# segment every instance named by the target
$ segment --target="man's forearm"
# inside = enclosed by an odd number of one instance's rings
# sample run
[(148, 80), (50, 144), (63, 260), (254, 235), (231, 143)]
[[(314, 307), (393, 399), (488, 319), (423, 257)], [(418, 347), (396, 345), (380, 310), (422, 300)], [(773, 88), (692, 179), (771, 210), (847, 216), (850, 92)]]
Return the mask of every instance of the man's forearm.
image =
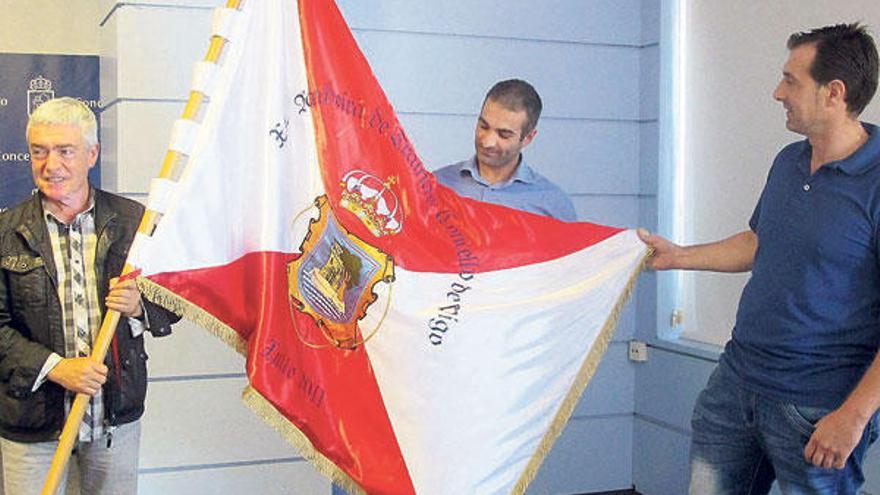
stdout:
[(854, 390), (850, 394), (839, 409), (846, 411), (855, 417), (863, 427), (877, 411), (880, 407), (880, 353), (878, 353), (869, 367), (864, 374)]
[(682, 252), (677, 257), (677, 268), (683, 269), (694, 270), (724, 272), (745, 272), (751, 269), (757, 246), (757, 237), (754, 232), (747, 230), (739, 233), (722, 240), (713, 243), (689, 246), (682, 248)]
[(867, 425), (880, 406), (880, 354), (878, 354), (855, 388), (841, 406), (819, 420), (812, 435), (805, 447), (803, 454), (806, 461), (818, 467), (842, 469), (855, 448), (863, 437)]

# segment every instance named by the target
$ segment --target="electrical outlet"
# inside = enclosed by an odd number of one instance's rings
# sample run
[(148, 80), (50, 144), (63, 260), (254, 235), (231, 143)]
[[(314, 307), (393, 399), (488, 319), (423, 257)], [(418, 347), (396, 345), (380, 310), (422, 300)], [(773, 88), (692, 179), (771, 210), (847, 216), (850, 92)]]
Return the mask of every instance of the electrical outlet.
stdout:
[(631, 340), (628, 344), (628, 353), (630, 361), (639, 362), (643, 362), (647, 361), (648, 357), (648, 352), (647, 343), (645, 342), (635, 340)]

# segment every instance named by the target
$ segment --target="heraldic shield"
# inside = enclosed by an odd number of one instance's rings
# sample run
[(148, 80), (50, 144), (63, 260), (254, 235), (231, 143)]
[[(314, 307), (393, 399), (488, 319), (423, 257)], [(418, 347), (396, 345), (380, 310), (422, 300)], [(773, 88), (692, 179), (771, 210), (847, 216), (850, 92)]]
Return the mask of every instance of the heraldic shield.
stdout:
[(292, 308), (308, 315), (314, 320), (323, 337), (323, 342), (294, 325), (301, 340), (310, 347), (325, 347), (331, 345), (339, 348), (352, 349), (363, 343), (372, 336), (382, 323), (368, 333), (359, 328), (358, 322), (363, 319), (369, 306), (378, 299), (373, 289), (380, 282), (391, 283), (393, 279), (393, 258), (344, 230), (336, 221), (326, 195), (315, 200), (315, 205), (319, 210), (319, 218), (310, 221), (309, 230), (300, 248), (302, 255), (287, 265), (289, 299)]

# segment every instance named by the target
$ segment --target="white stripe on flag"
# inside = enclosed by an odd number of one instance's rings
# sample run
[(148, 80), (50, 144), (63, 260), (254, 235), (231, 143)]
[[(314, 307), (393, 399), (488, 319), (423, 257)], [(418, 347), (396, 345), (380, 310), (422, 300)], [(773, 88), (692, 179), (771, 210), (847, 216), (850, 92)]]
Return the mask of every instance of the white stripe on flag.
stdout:
[[(254, 251), (295, 252), (304, 236), (308, 221), (297, 222), (296, 232), (291, 231), (293, 219), (323, 193), (311, 114), (296, 114), (297, 107), (291, 104), (295, 96), (308, 88), (297, 10), (283, 7), (283, 3), (273, 2), (271, 7), (245, 10), (236, 15), (235, 29), (245, 30), (250, 34), (241, 37), (240, 42), (227, 45), (228, 52), (218, 72), (213, 98), (209, 104), (189, 163), (169, 201), (167, 212), (154, 233), (150, 249), (141, 251), (138, 259), (131, 259), (147, 275), (224, 265)], [(270, 25), (285, 31), (281, 34), (264, 27)], [(277, 23), (278, 16), (286, 17)]]
[[(571, 388), (582, 363), (644, 256), (644, 245), (630, 229), (600, 243), (560, 259), (523, 267), (477, 274), (468, 282), (450, 274), (414, 273), (396, 267), (391, 310), (375, 337), (366, 345), (388, 412), (417, 494), (509, 493), (551, 424), (561, 402)], [(437, 315), (439, 307), (450, 304), (446, 294), (454, 282), (470, 287), (461, 294), (458, 322), (449, 327), (440, 346), (428, 341), (428, 320)], [(362, 328), (373, 328), (386, 300), (386, 288), (379, 284), (380, 294)], [(454, 473), (441, 468), (455, 467)]]

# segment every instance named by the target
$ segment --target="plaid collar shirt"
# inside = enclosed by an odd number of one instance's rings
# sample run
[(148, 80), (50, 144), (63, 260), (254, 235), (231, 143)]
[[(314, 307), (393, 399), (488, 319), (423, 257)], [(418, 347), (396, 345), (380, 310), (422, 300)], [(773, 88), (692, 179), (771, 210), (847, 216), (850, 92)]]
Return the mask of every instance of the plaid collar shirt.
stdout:
[[(44, 208), (44, 216), (51, 242), (53, 255), (58, 275), (57, 287), (59, 300), (62, 304), (63, 327), (65, 347), (65, 358), (71, 358), (88, 356), (91, 352), (91, 345), (99, 330), (102, 318), (97, 287), (96, 256), (97, 237), (94, 210), (94, 194), (90, 193), (89, 207), (79, 214), (67, 225)], [(90, 399), (79, 435), (79, 442), (89, 442), (100, 438), (105, 431), (102, 390)], [(77, 335), (77, 321), (86, 322), (87, 335)], [(65, 409), (69, 412), (74, 394), (68, 391), (65, 400)], [(80, 283), (74, 280), (75, 272), (83, 273), (84, 280)]]

